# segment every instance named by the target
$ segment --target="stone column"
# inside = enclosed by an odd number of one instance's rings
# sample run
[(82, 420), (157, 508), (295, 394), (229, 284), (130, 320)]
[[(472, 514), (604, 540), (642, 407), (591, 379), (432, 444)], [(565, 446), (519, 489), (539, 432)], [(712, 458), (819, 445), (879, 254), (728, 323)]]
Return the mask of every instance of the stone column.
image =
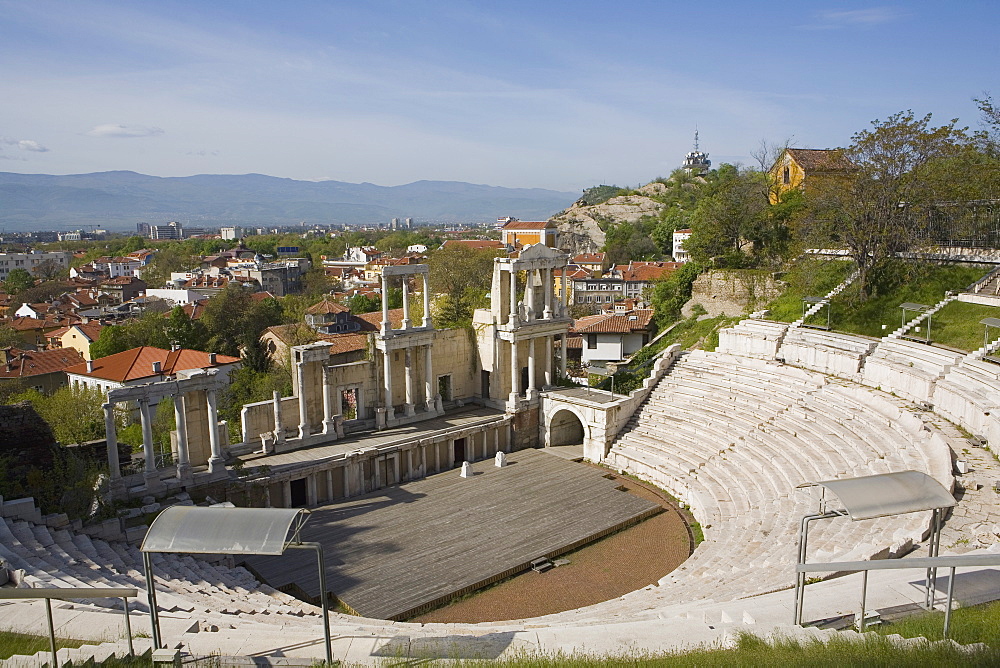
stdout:
[(567, 310), (569, 301), (569, 284), (567, 281), (566, 265), (562, 266), (562, 315), (564, 318), (567, 314)]
[(405, 366), (404, 370), (405, 380), (405, 416), (410, 417), (415, 416), (414, 395), (414, 382), (412, 366), (413, 366), (412, 347), (408, 346), (404, 352), (404, 360)]
[(324, 435), (336, 434), (334, 419), (333, 400), (329, 366), (323, 363), (322, 368), (323, 402), (324, 416), (322, 431)]
[(173, 396), (175, 421), (176, 425), (178, 458), (177, 463), (177, 479), (184, 479), (190, 475), (190, 463), (188, 445), (183, 392)]
[(290, 480), (284, 480), (282, 483), (282, 490), (283, 494), (282, 505), (283, 508), (291, 508), (291, 493)]
[(374, 485), (374, 489), (381, 489), (382, 487), (381, 474), (379, 464), (379, 456), (375, 456), (370, 458), (373, 469)]
[(513, 340), (510, 345), (511, 355), (511, 387), (510, 402), (515, 403), (519, 400), (520, 390), (520, 378), (517, 349), (517, 341)]
[(510, 280), (510, 301), (509, 326), (516, 326), (518, 318), (517, 309), (516, 279), (517, 273), (512, 263), (509, 270)]
[(103, 405), (105, 420), (107, 451), (110, 477), (112, 481), (119, 480), (121, 476), (119, 456), (117, 444), (117, 436), (114, 412), (114, 403), (106, 403)]
[(424, 309), (422, 326), (426, 328), (432, 328), (432, 322), (430, 306), (430, 296), (429, 271), (422, 274), (423, 282), (423, 295)]
[(333, 473), (332, 469), (328, 469), (325, 471), (326, 485), (326, 499), (328, 503), (334, 501), (334, 486)]
[(349, 460), (342, 469), (344, 494), (345, 498), (349, 497), (351, 492), (351, 478), (350, 474), (351, 464)]
[(434, 452), (434, 464), (435, 472), (439, 472), (441, 470), (440, 459), (440, 443), (436, 442), (432, 444)]
[(387, 335), (390, 330), (390, 324), (388, 312), (388, 278), (383, 271), (381, 278), (382, 293), (381, 297), (382, 305), (382, 318), (381, 329), (383, 335)]
[(410, 480), (414, 479), (414, 473), (413, 468), (414, 464), (413, 453), (413, 449), (412, 447), (406, 450), (407, 462), (407, 472), (405, 480)]
[(446, 447), (445, 460), (447, 463), (447, 468), (450, 469), (455, 466), (455, 456), (454, 439), (446, 439), (445, 443)]
[(312, 506), (317, 504), (317, 485), (316, 474), (311, 474), (306, 477), (306, 505)]
[(436, 385), (433, 369), (433, 346), (428, 344), (425, 348), (425, 407), (428, 412), (437, 412), (437, 407), (435, 397), (437, 393), (435, 385)]
[(384, 390), (386, 419), (394, 419), (394, 414), (392, 388), (391, 369), (392, 351), (387, 349), (384, 352), (383, 358), (384, 362)]
[(553, 278), (553, 273), (551, 268), (546, 268), (542, 270), (544, 305), (543, 318), (550, 319), (553, 317), (552, 304)]
[(529, 400), (537, 397), (536, 378), (535, 349), (536, 339), (532, 338), (527, 340), (528, 346), (528, 378), (527, 397)]
[(282, 421), (281, 406), (281, 397), (279, 391), (275, 390), (273, 393), (274, 425), (275, 443), (283, 443), (285, 440), (285, 429)]
[(402, 326), (403, 330), (411, 328), (409, 296), (408, 276), (405, 275), (401, 277), (402, 279), (403, 317)]
[(143, 444), (144, 457), (145, 461), (144, 474), (145, 478), (153, 478), (157, 477), (157, 473), (152, 432), (152, 420), (150, 415), (148, 398), (143, 397), (138, 400), (139, 406)]
[(553, 365), (553, 356), (554, 337), (546, 336), (542, 338), (545, 349), (543, 358), (544, 360), (544, 372), (543, 377), (544, 383), (544, 387), (549, 387), (553, 385), (552, 371)]
[(210, 473), (225, 470), (224, 462), (219, 441), (216, 390), (210, 387), (206, 392), (208, 415), (209, 439), (212, 453), (208, 461), (208, 469)]
[(526, 315), (528, 320), (531, 321), (535, 319), (535, 307), (534, 309), (535, 295), (534, 282), (537, 275), (537, 269), (528, 269), (526, 273), (525, 288), (523, 300), (526, 306)]
[(298, 391), (299, 415), (299, 432), (298, 437), (301, 439), (308, 437), (310, 433), (308, 418), (308, 412), (306, 387), (305, 360), (300, 360), (297, 365)]
[(566, 378), (567, 376), (568, 344), (567, 339), (567, 335), (565, 332), (560, 335), (561, 343), (561, 358), (560, 363), (561, 369), (560, 371), (561, 377)]

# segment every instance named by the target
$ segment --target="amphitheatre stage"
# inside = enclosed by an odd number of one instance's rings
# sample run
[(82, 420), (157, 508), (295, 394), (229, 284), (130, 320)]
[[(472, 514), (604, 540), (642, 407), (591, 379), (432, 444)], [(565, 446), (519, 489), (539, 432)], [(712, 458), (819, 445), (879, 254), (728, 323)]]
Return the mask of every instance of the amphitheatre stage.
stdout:
[[(532, 559), (560, 554), (662, 511), (659, 505), (622, 491), (599, 470), (535, 450), (523, 450), (508, 455), (508, 467), (496, 468), (492, 460), (476, 462), (472, 478), (461, 478), (456, 469), (314, 510), (302, 534), (305, 540), (322, 542), (326, 554), (328, 587), (342, 602), (364, 617), (404, 620), (423, 610), (526, 569)], [(314, 601), (319, 595), (314, 555), (296, 551), (280, 557), (254, 557), (247, 565), (272, 587), (291, 592), (299, 590)]]

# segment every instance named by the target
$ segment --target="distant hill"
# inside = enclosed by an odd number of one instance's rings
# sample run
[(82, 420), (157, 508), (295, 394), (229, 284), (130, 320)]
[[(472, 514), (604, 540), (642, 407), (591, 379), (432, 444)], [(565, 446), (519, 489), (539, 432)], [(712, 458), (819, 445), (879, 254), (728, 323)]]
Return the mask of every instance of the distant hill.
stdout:
[(175, 220), (194, 226), (295, 224), (300, 222), (354, 224), (386, 222), (395, 217), (411, 217), (420, 222), (465, 222), (486, 221), (509, 215), (528, 220), (545, 220), (577, 199), (580, 194), (540, 189), (518, 189), (445, 181), (421, 181), (392, 187), (331, 181), (310, 182), (255, 174), (239, 175), (203, 175), (164, 178), (123, 171), (60, 176), (0, 172), (0, 227), (15, 231), (70, 229), (80, 225), (98, 225), (112, 230), (134, 228), (136, 222), (163, 223)]

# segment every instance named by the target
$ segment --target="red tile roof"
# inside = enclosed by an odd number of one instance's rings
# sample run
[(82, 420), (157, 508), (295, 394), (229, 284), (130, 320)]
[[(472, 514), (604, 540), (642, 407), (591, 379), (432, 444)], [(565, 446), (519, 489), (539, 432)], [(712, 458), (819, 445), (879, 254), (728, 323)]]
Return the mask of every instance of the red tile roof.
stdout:
[(574, 329), (579, 333), (630, 333), (635, 331), (644, 330), (649, 327), (653, 313), (652, 309), (642, 309), (618, 314), (603, 314), (581, 318), (574, 323)]
[(492, 249), (500, 250), (505, 248), (504, 244), (498, 240), (466, 239), (457, 240), (451, 239), (446, 241), (442, 244), (442, 248), (446, 249), (458, 247), (470, 248), (475, 250)]
[[(382, 315), (382, 310), (370, 312), (353, 316), (361, 321), (362, 331), (377, 331), (381, 329)], [(388, 312), (390, 324), (393, 329), (397, 329), (402, 326), (403, 312), (402, 308), (390, 309)], [(415, 310), (411, 309), (411, 319), (414, 323), (422, 319), (422, 307)]]
[(621, 270), (622, 278), (627, 281), (653, 281), (665, 277), (683, 265), (683, 263), (671, 262), (632, 262), (628, 267)]
[[(149, 346), (143, 346), (94, 360), (94, 370), (88, 373), (86, 363), (67, 368), (65, 372), (120, 382), (154, 377), (158, 375), (173, 375), (178, 371), (190, 369), (209, 368), (240, 362), (239, 358), (217, 354), (215, 365), (209, 363), (209, 353), (187, 349), (183, 349), (171, 351)], [(161, 362), (161, 374), (154, 374), (152, 370), (152, 362)]]
[(305, 310), (305, 314), (334, 314), (338, 313), (349, 312), (351, 309), (329, 298), (325, 298), (318, 303), (311, 306)]
[(5, 364), (0, 364), (0, 378), (22, 378), (63, 371), (67, 368), (85, 361), (78, 351), (72, 348), (64, 348), (40, 351), (23, 351), (12, 348), (5, 351), (11, 360)]
[(606, 253), (584, 253), (578, 255), (573, 258), (572, 262), (577, 264), (588, 263), (592, 264), (595, 263), (603, 263), (606, 258)]
[(550, 226), (550, 221), (523, 221), (515, 220), (505, 224), (502, 229), (507, 230), (539, 230), (544, 229)]
[(850, 169), (851, 165), (841, 151), (833, 149), (816, 149), (786, 148), (788, 155), (806, 171), (842, 171)]

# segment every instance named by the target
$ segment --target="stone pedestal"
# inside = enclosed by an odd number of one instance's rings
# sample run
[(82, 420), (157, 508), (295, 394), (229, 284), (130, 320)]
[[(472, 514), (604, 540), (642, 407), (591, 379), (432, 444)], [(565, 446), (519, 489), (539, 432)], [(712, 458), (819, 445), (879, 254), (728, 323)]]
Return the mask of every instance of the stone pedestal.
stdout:
[(495, 467), (505, 467), (507, 464), (507, 459), (506, 454), (502, 451), (498, 451), (495, 456)]
[(473, 474), (471, 462), (466, 461), (462, 463), (460, 477), (465, 478), (472, 477)]

